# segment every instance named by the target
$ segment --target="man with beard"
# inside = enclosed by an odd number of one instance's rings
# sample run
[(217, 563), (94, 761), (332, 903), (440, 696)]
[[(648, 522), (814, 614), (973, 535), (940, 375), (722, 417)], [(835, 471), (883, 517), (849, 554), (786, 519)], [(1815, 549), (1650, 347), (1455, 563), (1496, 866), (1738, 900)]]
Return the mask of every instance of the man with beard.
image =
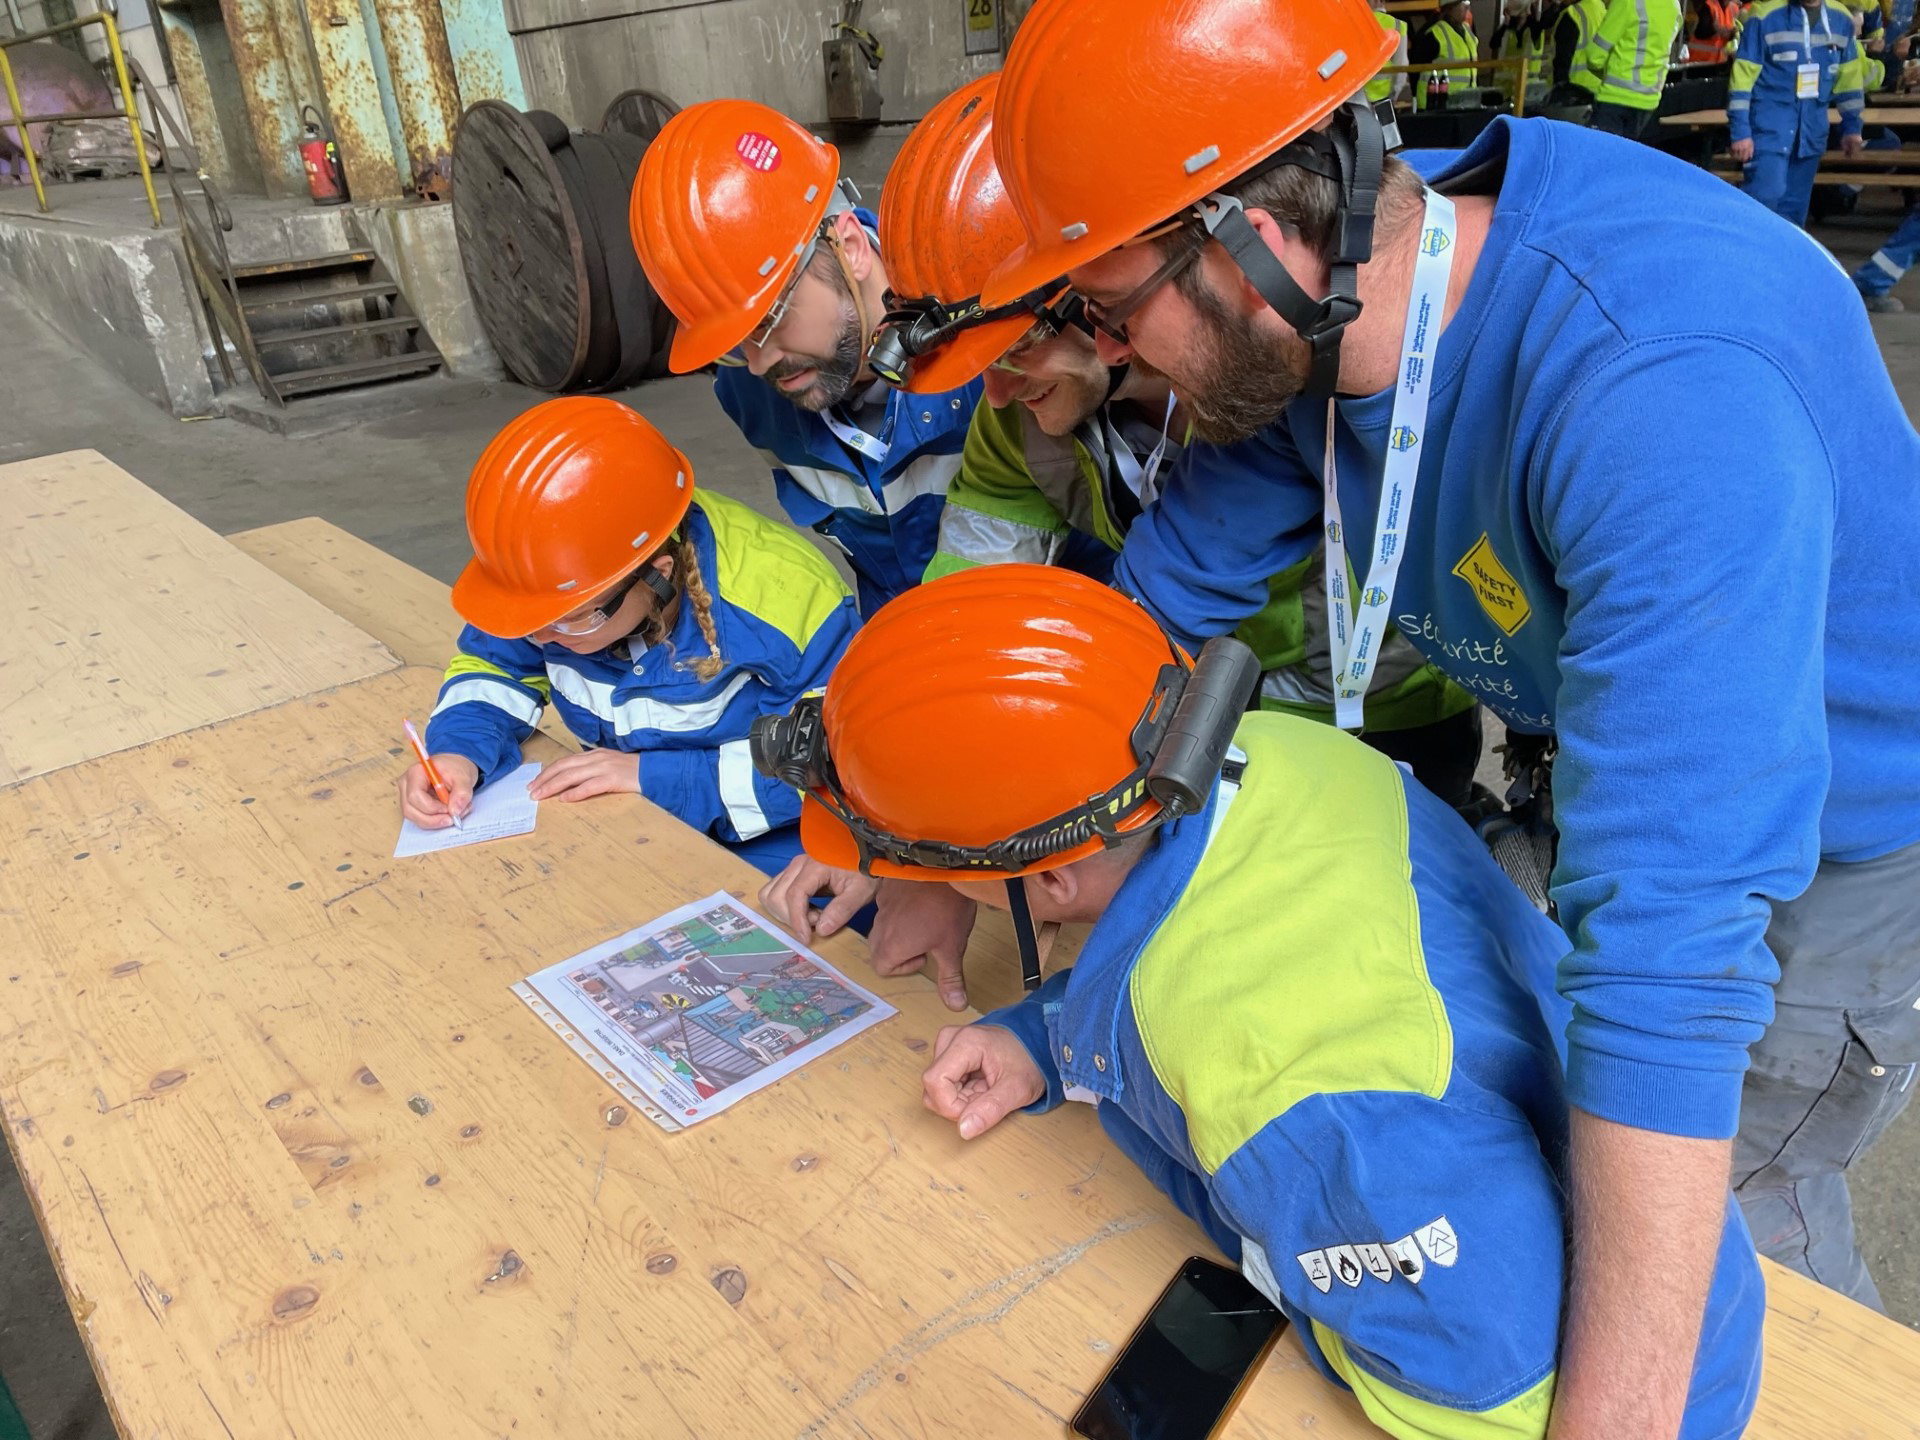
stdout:
[[(986, 397), (973, 414), (960, 469), (950, 487), (928, 580), (974, 566), (1010, 562), (1058, 564), (1107, 581), (1129, 529), (1180, 458), (1187, 421), (1166, 377), (1139, 359), (1110, 368), (1100, 358), (1078, 303), (1051, 284), (987, 314), (975, 302), (992, 268), (1021, 242), (1022, 231), (995, 170), (991, 148), (993, 101), (1001, 77), (995, 73), (966, 85), (936, 105), (909, 135), (888, 175), (880, 215), (893, 255), (891, 307), (871, 350), (877, 368), (912, 393), (942, 392), (985, 376)], [(967, 1001), (961, 962), (975, 917), (974, 905), (944, 886), (882, 885), (866, 876), (832, 872), (802, 855), (761, 891), (761, 902), (803, 936), (829, 936), (879, 895), (872, 956), (882, 975), (933, 967), (943, 1000), (957, 1010)], [(1482, 741), (1476, 704), (1397, 634), (1388, 634), (1364, 706), (1369, 745), (1408, 765), (1421, 783), (1458, 810), (1486, 797), (1473, 781)], [(1271, 578), (1265, 607), (1238, 628), (1261, 661), (1260, 707), (1330, 723), (1333, 718), (1322, 550)], [(1229, 449), (1208, 452), (1217, 468), (1240, 464)], [(824, 910), (810, 906), (820, 889), (834, 892)]]
[(648, 279), (679, 321), (668, 363), (678, 373), (718, 363), (715, 393), (731, 419), (772, 464), (776, 493), (788, 516), (839, 544), (854, 571), (863, 615), (918, 582), (934, 552), (947, 484), (958, 468), (968, 419), (980, 392), (977, 383), (939, 395), (900, 396), (865, 365), (865, 344), (882, 310), (887, 278), (871, 213), (856, 207), (854, 189), (840, 178), (838, 152), (771, 108), (744, 100), (713, 100), (674, 115), (646, 152), (631, 195), (630, 232)]
[[(1673, 1436), (1679, 1425), (1730, 1170), (1760, 1250), (1870, 1304), (1876, 1297), (1853, 1239), (1845, 1171), (1909, 1099), (1920, 1050), (1920, 607), (1911, 561), (1920, 548), (1919, 447), (1845, 277), (1816, 244), (1703, 173), (1640, 146), (1551, 121), (1499, 119), (1428, 188), (1382, 147), (1372, 110), (1351, 101), (1390, 47), (1362, 0), (1053, 0), (1029, 16), (1010, 52), (997, 101), (996, 160), (1029, 238), (982, 292), (989, 306), (1063, 271), (1088, 301), (1110, 363), (1136, 350), (1173, 378), (1203, 436), (1267, 448), (1259, 483), (1226, 484), (1199, 465), (1172, 478), (1166, 503), (1136, 522), (1117, 574), (1187, 645), (1230, 629), (1262, 603), (1265, 578), (1326, 540), (1353, 558), (1361, 602), (1334, 649), (1348, 716), (1388, 620), (1513, 727), (1556, 735), (1557, 904), (1570, 949), (1558, 972), (1569, 1021), (1573, 1267), (1555, 1437)], [(1709, 316), (1670, 304), (1672, 255), (1739, 253)], [(1742, 397), (1738, 422), (1705, 430), (1673, 422), (1701, 373)]]

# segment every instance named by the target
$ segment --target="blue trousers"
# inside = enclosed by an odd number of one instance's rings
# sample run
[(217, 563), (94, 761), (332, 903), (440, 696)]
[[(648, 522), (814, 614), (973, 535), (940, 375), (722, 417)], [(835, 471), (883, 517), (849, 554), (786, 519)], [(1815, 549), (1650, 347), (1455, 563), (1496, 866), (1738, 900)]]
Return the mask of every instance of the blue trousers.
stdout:
[(1786, 154), (1757, 152), (1745, 167), (1744, 192), (1794, 225), (1804, 225), (1821, 156), (1801, 157)]
[(1862, 295), (1870, 297), (1882, 296), (1888, 294), (1905, 272), (1920, 259), (1920, 205), (1912, 209), (1880, 249), (1853, 273), (1852, 279)]

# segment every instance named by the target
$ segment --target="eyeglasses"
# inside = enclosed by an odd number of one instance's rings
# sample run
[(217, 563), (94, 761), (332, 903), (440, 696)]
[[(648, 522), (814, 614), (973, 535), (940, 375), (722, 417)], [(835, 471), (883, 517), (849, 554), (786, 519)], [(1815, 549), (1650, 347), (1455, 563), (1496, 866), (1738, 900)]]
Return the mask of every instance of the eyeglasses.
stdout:
[(1196, 263), (1204, 251), (1207, 237), (1201, 233), (1187, 247), (1168, 259), (1131, 292), (1112, 306), (1089, 299), (1085, 302), (1086, 318), (1107, 337), (1121, 345), (1130, 344), (1126, 323), (1154, 293)]
[(1073, 327), (1090, 334), (1090, 327), (1086, 317), (1087, 307), (1085, 300), (1076, 293), (1068, 292), (1058, 304), (1038, 308), (1034, 325), (988, 367), (1017, 376), (1024, 376), (1028, 373), (1021, 362), (1036, 348)]
[(637, 573), (597, 600), (592, 607), (583, 614), (578, 612), (550, 623), (544, 628), (560, 635), (575, 637), (591, 634), (606, 625), (642, 577)]
[(763, 349), (778, 328), (784, 323), (801, 279), (806, 274), (823, 238), (838, 249), (838, 238), (827, 222), (823, 223), (801, 253), (798, 264), (763, 319), (741, 344), (717, 358), (716, 364), (734, 368), (747, 366), (746, 346)]

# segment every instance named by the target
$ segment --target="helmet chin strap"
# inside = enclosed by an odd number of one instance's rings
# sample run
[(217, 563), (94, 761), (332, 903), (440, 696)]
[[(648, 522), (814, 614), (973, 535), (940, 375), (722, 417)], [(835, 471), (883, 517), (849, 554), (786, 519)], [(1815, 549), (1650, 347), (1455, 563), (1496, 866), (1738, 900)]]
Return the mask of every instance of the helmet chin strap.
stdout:
[(838, 263), (847, 286), (855, 309), (859, 335), (863, 345), (860, 361), (856, 370), (868, 368), (866, 354), (868, 345), (875, 333), (875, 328), (870, 322), (860, 287), (853, 274), (836, 228), (828, 228), (828, 242)]
[(1032, 916), (1023, 878), (1008, 878), (1005, 883), (1020, 956), (1024, 991), (1030, 993), (1039, 988), (1041, 981), (1041, 964), (1037, 932)]
[(1258, 234), (1237, 198), (1219, 192), (1202, 199), (1195, 209), (1208, 234), (1222, 245), (1267, 304), (1307, 342), (1312, 354), (1305, 396), (1330, 397), (1337, 391), (1341, 341), (1347, 328), (1363, 309), (1357, 293), (1357, 267), (1370, 259), (1385, 147), (1381, 125), (1372, 105), (1358, 96), (1337, 112), (1331, 125), (1290, 142), (1240, 179), (1290, 164), (1335, 181), (1342, 196), (1336, 219), (1328, 294), (1316, 301), (1307, 294)]

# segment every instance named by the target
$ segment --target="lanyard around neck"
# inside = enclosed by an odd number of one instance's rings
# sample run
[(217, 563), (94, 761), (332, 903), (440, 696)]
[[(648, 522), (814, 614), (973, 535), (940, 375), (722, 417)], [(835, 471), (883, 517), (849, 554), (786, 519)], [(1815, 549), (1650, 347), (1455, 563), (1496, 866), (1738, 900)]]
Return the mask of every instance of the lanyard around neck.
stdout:
[(1350, 730), (1362, 728), (1364, 699), (1390, 621), (1389, 610), (1402, 559), (1424, 445), (1434, 357), (1443, 320), (1457, 231), (1454, 206), (1448, 198), (1428, 189), (1403, 334), (1402, 361), (1397, 373), (1379, 511), (1376, 518), (1372, 557), (1355, 614), (1349, 595), (1347, 549), (1341, 515), (1335, 452), (1336, 401), (1328, 400), (1323, 482), (1326, 543), (1325, 580), (1337, 726)]
[(1170, 392), (1158, 442), (1143, 465), (1112, 420), (1110, 409), (1102, 409), (1102, 427), (1116, 472), (1144, 509), (1157, 497), (1157, 474), (1164, 460), (1168, 446), (1171, 421), (1177, 404), (1177, 397)]

